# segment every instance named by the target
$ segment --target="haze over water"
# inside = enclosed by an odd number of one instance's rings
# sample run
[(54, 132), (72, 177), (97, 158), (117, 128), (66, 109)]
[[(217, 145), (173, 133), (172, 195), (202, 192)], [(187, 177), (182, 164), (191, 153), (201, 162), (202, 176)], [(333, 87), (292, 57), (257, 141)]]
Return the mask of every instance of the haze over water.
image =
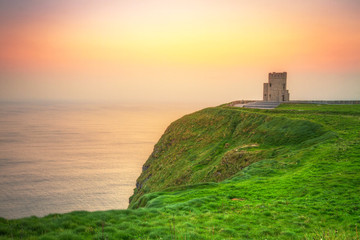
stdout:
[(170, 122), (189, 112), (190, 108), (166, 107), (131, 106), (91, 104), (32, 104), (26, 103), (18, 104), (0, 103), (0, 217), (11, 218), (19, 218), (33, 215), (42, 216), (52, 213), (63, 213), (76, 210), (85, 210), (90, 211), (116, 209), (125, 209), (128, 205), (128, 199), (132, 193), (135, 186), (135, 182), (141, 171), (141, 167), (152, 151), (154, 145)]

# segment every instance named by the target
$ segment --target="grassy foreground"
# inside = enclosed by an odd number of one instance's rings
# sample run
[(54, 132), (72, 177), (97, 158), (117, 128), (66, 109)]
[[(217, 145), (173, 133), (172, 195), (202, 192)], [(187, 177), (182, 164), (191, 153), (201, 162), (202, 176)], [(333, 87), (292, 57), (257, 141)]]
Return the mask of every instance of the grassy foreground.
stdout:
[(360, 231), (360, 105), (323, 105), (285, 104), (274, 110), (258, 110), (235, 108), (223, 106), (205, 109), (183, 117), (170, 125), (155, 147), (152, 154), (144, 165), (143, 172), (139, 178), (128, 210), (117, 210), (98, 212), (74, 212), (66, 214), (54, 214), (41, 218), (33, 217), (14, 220), (0, 219), (0, 239), (359, 239)]

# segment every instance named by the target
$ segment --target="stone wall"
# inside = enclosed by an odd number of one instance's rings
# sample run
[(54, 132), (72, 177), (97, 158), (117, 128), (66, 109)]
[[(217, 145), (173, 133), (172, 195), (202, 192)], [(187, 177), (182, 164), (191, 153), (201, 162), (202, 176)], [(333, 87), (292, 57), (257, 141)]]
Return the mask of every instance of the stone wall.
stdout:
[(231, 102), (227, 105), (229, 106), (233, 106), (241, 104), (246, 104), (252, 102), (256, 102), (260, 100), (237, 100), (232, 102)]
[(345, 105), (360, 104), (360, 100), (291, 100), (293, 101), (289, 101), (286, 103), (303, 104), (332, 104), (337, 105), (335, 104), (341, 105)]
[[(289, 101), (286, 101), (282, 103), (301, 104), (327, 104), (332, 105), (330, 104), (339, 105), (345, 105), (360, 104), (360, 100), (293, 100)], [(233, 106), (237, 105), (246, 104), (253, 102), (261, 102), (261, 100), (236, 100), (238, 101), (234, 101), (228, 104), (228, 106)]]

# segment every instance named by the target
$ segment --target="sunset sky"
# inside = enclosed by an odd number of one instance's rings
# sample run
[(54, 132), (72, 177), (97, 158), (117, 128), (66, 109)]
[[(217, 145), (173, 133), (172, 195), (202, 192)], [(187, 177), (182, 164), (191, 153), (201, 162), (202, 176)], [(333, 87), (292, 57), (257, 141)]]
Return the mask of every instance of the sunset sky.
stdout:
[(288, 86), (292, 99), (360, 99), (360, 0), (254, 0), (250, 1), (232, 0), (149, 0), (140, 1), (120, 0), (64, 0), (60, 1), (38, 0), (0, 0), (0, 101), (114, 101), (130, 103), (153, 102), (196, 103), (219, 104), (239, 99), (262, 99), (262, 82), (267, 81), (268, 72), (288, 71)]

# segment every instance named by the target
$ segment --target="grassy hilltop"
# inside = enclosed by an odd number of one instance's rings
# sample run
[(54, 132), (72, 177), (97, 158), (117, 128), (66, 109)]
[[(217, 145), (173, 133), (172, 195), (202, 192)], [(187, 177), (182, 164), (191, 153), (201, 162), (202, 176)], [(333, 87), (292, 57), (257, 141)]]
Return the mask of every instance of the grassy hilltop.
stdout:
[(261, 239), (359, 239), (360, 231), (360, 105), (324, 105), (284, 104), (273, 110), (260, 110), (236, 108), (224, 106), (209, 108), (187, 115), (171, 124), (154, 148), (153, 152), (143, 167), (143, 172), (137, 181), (137, 185), (128, 210), (117, 210), (98, 212), (74, 212), (66, 214), (54, 214), (41, 218), (34, 217), (15, 220), (0, 219), (0, 239)]

